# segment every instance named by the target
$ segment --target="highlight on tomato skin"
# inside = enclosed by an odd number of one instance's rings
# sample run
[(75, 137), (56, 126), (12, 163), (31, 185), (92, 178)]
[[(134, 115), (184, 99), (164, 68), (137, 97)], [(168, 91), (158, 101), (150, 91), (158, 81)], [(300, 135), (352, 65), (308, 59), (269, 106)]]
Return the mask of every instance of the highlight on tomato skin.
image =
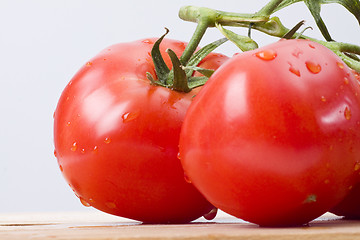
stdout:
[[(145, 39), (132, 42), (115, 44), (105, 49), (89, 61), (78, 71), (65, 88), (59, 100), (54, 116), (54, 135), (55, 153), (61, 172), (69, 185), (84, 206), (90, 206), (107, 213), (148, 223), (187, 223), (211, 212), (214, 208), (198, 191), (193, 185), (185, 181), (182, 167), (177, 157), (179, 134), (187, 109), (200, 88), (187, 93), (183, 93), (151, 84), (147, 77), (146, 72), (156, 76), (153, 62), (151, 58), (151, 50), (156, 39)], [(160, 47), (165, 62), (170, 67), (170, 58), (164, 51), (170, 47), (179, 57), (184, 50), (187, 43), (175, 40), (164, 39)], [(228, 58), (221, 54), (211, 54), (198, 65), (216, 69)]]
[(180, 157), (185, 173), (198, 190), (217, 208), (241, 219), (263, 226), (291, 226), (305, 224), (335, 207), (359, 181), (360, 147), (360, 86), (355, 77), (343, 61), (327, 48), (312, 41), (300, 40), (282, 40), (255, 50), (236, 55), (220, 67), (212, 76), (195, 98), (187, 112), (180, 136)]

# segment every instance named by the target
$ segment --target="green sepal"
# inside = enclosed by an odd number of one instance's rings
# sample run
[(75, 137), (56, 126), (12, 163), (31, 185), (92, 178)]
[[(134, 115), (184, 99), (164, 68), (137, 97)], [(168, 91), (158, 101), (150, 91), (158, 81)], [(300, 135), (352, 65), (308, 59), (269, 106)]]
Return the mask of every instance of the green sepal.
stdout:
[(303, 19), (302, 21), (301, 21), (297, 24), (282, 37), (282, 38), (286, 39), (290, 39), (293, 38), (293, 37), (299, 29), (305, 22)]
[[(226, 38), (222, 38), (207, 45), (198, 50), (189, 60), (186, 66), (187, 67), (197, 66), (205, 57), (218, 47), (227, 41), (229, 40)], [(188, 77), (192, 76), (194, 70), (193, 70), (189, 68), (189, 69), (186, 70), (186, 74)]]
[(154, 63), (155, 69), (156, 75), (157, 73), (157, 78), (159, 79), (160, 83), (165, 84), (167, 83), (168, 76), (170, 71), (165, 62), (161, 54), (160, 49), (160, 45), (165, 36), (168, 34), (169, 30), (166, 28), (165, 27), (166, 33), (163, 35), (155, 42), (151, 51), (151, 55)]
[(199, 76), (201, 77), (190, 77), (188, 80), (188, 84), (189, 88), (193, 89), (197, 87), (199, 87), (203, 85), (207, 82), (208, 78), (209, 77), (203, 76)]
[(258, 44), (252, 39), (250, 37), (246, 36), (239, 35), (231, 31), (224, 28), (223, 27), (221, 24), (217, 23), (216, 22), (216, 26), (221, 33), (228, 39), (236, 45), (240, 50), (245, 51), (253, 50), (258, 48)]
[(211, 69), (207, 69), (199, 67), (193, 66), (186, 66), (188, 67), (183, 67), (184, 70), (191, 70), (196, 71), (204, 75), (205, 77), (210, 78), (211, 76), (215, 71)]
[(188, 79), (185, 72), (181, 66), (181, 63), (175, 52), (170, 49), (168, 49), (166, 50), (171, 60), (173, 66), (172, 71), (173, 69), (173, 82), (171, 88), (172, 89), (177, 91), (184, 92), (186, 93), (191, 91), (191, 88), (189, 88), (188, 83)]

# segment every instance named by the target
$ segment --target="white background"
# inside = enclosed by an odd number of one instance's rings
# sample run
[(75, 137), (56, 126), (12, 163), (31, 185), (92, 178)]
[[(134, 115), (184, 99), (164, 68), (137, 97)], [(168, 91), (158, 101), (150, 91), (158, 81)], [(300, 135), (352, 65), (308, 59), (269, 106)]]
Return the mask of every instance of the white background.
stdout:
[[(164, 33), (164, 27), (168, 27), (171, 32), (167, 37), (188, 41), (196, 25), (178, 19), (178, 9), (184, 5), (206, 6), (221, 10), (252, 13), (260, 9), (268, 1), (262, 0), (186, 0), (180, 1), (158, 0), (136, 0), (130, 1), (108, 0), (97, 1), (93, 0), (63, 0), (59, 1), (43, 0), (0, 0), (0, 7), (0, 177), (0, 212), (82, 211), (86, 209), (80, 203), (62, 177), (53, 153), (53, 141), (52, 137), (53, 115), (59, 96), (67, 83), (80, 67), (90, 58), (109, 45), (149, 37), (158, 37)], [(323, 6), (322, 14), (334, 39), (360, 45), (360, 28), (354, 17), (339, 5), (331, 4)], [(314, 31), (308, 30), (305, 34), (320, 38), (321, 37), (304, 3), (298, 3), (275, 14), (280, 17), (285, 25), (290, 28), (305, 18), (307, 26), (314, 26)], [(203, 41), (203, 45), (222, 37), (216, 29), (210, 29)], [(262, 45), (276, 40), (254, 31), (253, 36)], [(237, 49), (228, 43), (219, 50), (231, 56)], [(245, 29), (238, 29), (238, 33), (246, 33)]]

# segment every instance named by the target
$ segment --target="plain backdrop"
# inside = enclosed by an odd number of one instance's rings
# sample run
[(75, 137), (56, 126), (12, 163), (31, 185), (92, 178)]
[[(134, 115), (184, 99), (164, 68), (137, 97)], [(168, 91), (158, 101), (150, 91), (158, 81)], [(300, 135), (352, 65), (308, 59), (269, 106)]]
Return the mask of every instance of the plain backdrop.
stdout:
[[(268, 1), (262, 0), (185, 0), (181, 1), (157, 0), (136, 0), (130, 1), (108, 0), (97, 1), (93, 0), (63, 0), (59, 1), (43, 0), (0, 0), (0, 7), (0, 144), (0, 213), (7, 212), (79, 211), (85, 210), (62, 177), (53, 153), (53, 113), (62, 90), (82, 65), (101, 50), (114, 43), (130, 41), (150, 37), (160, 37), (164, 32), (164, 27), (171, 29), (168, 37), (185, 41), (189, 40), (195, 28), (196, 24), (182, 21), (178, 16), (178, 11), (182, 5), (205, 6), (221, 10), (248, 13), (252, 13), (260, 9)], [(322, 7), (322, 15), (334, 39), (360, 45), (360, 28), (355, 18), (340, 5), (330, 4)], [(280, 17), (283, 23), (290, 28), (302, 20), (306, 20), (306, 26), (312, 26), (315, 30), (307, 30), (306, 34), (318, 38), (322, 38), (308, 10), (303, 3), (298, 3), (275, 14)], [(209, 29), (202, 42), (202, 46), (223, 36), (215, 29)], [(261, 45), (278, 40), (254, 31), (253, 36)], [(230, 56), (238, 51), (230, 42), (217, 49)], [(235, 29), (239, 33), (246, 34), (247, 29)]]

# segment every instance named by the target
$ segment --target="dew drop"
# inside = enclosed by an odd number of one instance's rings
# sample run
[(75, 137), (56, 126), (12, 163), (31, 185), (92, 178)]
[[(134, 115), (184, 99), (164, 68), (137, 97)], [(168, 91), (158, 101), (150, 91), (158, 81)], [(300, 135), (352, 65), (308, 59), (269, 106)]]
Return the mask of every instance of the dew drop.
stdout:
[(111, 138), (107, 137), (106, 137), (104, 141), (106, 144), (112, 143), (111, 142)]
[(349, 84), (349, 80), (346, 76), (344, 79), (344, 84), (347, 85)]
[(90, 203), (89, 203), (86, 201), (81, 197), (79, 197), (81, 204), (86, 207), (90, 207), (91, 206)]
[(70, 126), (71, 124), (71, 122), (69, 120), (66, 124), (66, 126)]
[(186, 176), (188, 175), (184, 173), (184, 178), (186, 182), (191, 184), (192, 182), (188, 176)]
[(289, 69), (289, 71), (299, 77), (301, 76), (300, 71), (292, 66), (290, 66)]
[(59, 168), (61, 172), (63, 172), (63, 168), (62, 165), (59, 165)]
[(267, 61), (273, 60), (277, 57), (277, 53), (273, 50), (269, 49), (265, 50), (263, 50), (256, 53), (255, 55), (260, 59)]
[(207, 220), (211, 220), (215, 218), (217, 214), (218, 210), (217, 208), (213, 208), (209, 213), (203, 215), (203, 217)]
[(326, 96), (321, 96), (321, 100), (322, 102), (326, 102), (327, 101), (325, 97)]
[(351, 110), (347, 107), (346, 106), (344, 113), (344, 117), (345, 115), (346, 120), (350, 120), (352, 115), (351, 112)]
[(56, 149), (54, 149), (54, 155), (56, 159), (58, 156)]
[(320, 72), (321, 70), (321, 66), (318, 64), (311, 61), (308, 61), (305, 63), (307, 68), (311, 73), (316, 74)]
[(313, 44), (309, 44), (309, 47), (315, 49), (315, 46)]
[(85, 153), (85, 149), (83, 149), (85, 148), (81, 149), (81, 153), (84, 154)]
[(88, 67), (90, 67), (94, 64), (91, 62), (87, 62), (86, 65)]
[(71, 151), (75, 152), (77, 149), (77, 142), (74, 142), (71, 146), (70, 150), (71, 148)]
[(181, 160), (181, 156), (179, 151), (177, 154), (177, 158), (180, 160)]
[(129, 122), (135, 119), (139, 116), (139, 112), (137, 111), (135, 112), (128, 112), (124, 114), (123, 114), (122, 118), (124, 123)]
[(108, 208), (112, 209), (116, 208), (116, 204), (112, 202), (106, 202), (105, 204)]
[(152, 44), (153, 43), (150, 39), (146, 39), (141, 42), (148, 44)]
[(358, 171), (360, 168), (360, 163), (358, 162), (357, 162), (354, 167), (354, 171)]
[(98, 151), (98, 146), (94, 146), (93, 150), (91, 150), (95, 153), (99, 152)]
[(340, 62), (337, 62), (337, 66), (341, 69), (344, 69), (344, 64)]

